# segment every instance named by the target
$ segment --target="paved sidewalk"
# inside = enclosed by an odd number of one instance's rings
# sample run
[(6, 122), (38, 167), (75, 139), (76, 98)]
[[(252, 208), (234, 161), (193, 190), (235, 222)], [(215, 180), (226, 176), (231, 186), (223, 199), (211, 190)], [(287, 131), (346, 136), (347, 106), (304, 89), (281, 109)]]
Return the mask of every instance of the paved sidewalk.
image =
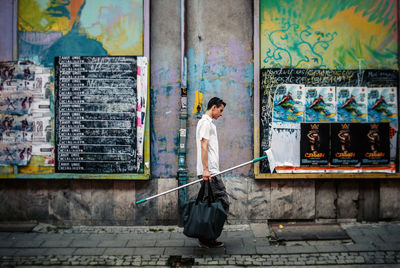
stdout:
[(394, 222), (383, 222), (370, 224), (352, 223), (340, 224), (351, 239), (346, 240), (302, 241), (279, 243), (271, 238), (267, 224), (226, 225), (223, 233), (219, 239), (225, 243), (224, 248), (214, 249), (203, 249), (198, 247), (195, 239), (185, 237), (182, 233), (182, 229), (175, 226), (137, 227), (91, 227), (87, 226), (68, 228), (59, 228), (53, 226), (39, 225), (30, 233), (14, 232), (0, 232), (0, 267), (36, 267), (40, 266), (57, 267), (125, 267), (129, 266), (148, 267), (264, 267), (268, 266), (281, 267), (319, 267), (325, 265), (333, 265), (333, 267), (400, 267), (400, 223)]

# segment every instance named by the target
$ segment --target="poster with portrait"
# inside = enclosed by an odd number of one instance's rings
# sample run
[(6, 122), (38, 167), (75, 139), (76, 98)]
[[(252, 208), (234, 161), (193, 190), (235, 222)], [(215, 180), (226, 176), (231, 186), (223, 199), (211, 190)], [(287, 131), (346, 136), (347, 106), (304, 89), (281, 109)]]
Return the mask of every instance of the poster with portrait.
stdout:
[(331, 165), (335, 167), (338, 166), (356, 166), (360, 165), (360, 151), (362, 144), (360, 139), (362, 131), (361, 124), (353, 123), (331, 123)]
[(361, 165), (365, 166), (388, 165), (390, 160), (390, 142), (389, 138), (390, 132), (389, 127), (389, 123), (369, 123), (365, 124), (361, 124), (360, 134), (359, 138), (362, 146), (360, 146), (361, 158)]
[(302, 123), (301, 126), (300, 156), (300, 165), (303, 166), (317, 166), (315, 167), (327, 166), (329, 165), (330, 157), (330, 124), (326, 123)]

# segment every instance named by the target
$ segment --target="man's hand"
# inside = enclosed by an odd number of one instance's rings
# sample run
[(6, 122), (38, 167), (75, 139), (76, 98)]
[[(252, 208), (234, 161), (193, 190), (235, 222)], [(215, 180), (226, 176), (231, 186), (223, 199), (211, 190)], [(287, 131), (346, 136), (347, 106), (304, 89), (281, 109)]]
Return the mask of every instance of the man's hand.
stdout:
[(204, 170), (203, 171), (203, 180), (205, 181), (209, 181), (210, 183), (212, 179), (211, 178), (210, 173), (208, 169)]

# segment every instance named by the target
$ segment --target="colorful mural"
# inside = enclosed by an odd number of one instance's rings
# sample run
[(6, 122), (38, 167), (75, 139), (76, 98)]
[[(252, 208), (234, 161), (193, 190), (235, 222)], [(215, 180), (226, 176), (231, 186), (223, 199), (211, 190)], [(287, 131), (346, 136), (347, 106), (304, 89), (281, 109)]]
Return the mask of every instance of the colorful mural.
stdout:
[(357, 0), (339, 1), (313, 0), (260, 0), (260, 60), (261, 68), (278, 68), (282, 67), (299, 68), (366, 69), (398, 69), (398, 30), (397, 26), (398, 10), (397, 0)]
[(28, 59), (45, 66), (51, 67), (54, 63), (54, 56), (93, 56), (116, 55), (143, 55), (143, 0), (76, 0), (72, 1), (62, 0), (20, 0), (18, 8), (18, 26), (19, 58)]

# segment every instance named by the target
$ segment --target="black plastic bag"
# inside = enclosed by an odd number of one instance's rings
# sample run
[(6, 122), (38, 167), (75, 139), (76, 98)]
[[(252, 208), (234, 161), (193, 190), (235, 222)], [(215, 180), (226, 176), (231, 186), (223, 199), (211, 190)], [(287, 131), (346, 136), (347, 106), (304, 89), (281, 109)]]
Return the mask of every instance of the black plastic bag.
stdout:
[[(210, 182), (204, 182), (203, 180), (202, 185), (196, 200), (191, 200), (185, 203), (183, 211), (183, 216), (184, 228), (183, 233), (188, 237), (205, 239), (209, 240), (213, 240), (219, 237), (222, 231), (227, 215), (220, 201), (216, 202), (211, 188)], [(209, 193), (206, 201), (203, 201), (206, 183), (208, 188)]]

